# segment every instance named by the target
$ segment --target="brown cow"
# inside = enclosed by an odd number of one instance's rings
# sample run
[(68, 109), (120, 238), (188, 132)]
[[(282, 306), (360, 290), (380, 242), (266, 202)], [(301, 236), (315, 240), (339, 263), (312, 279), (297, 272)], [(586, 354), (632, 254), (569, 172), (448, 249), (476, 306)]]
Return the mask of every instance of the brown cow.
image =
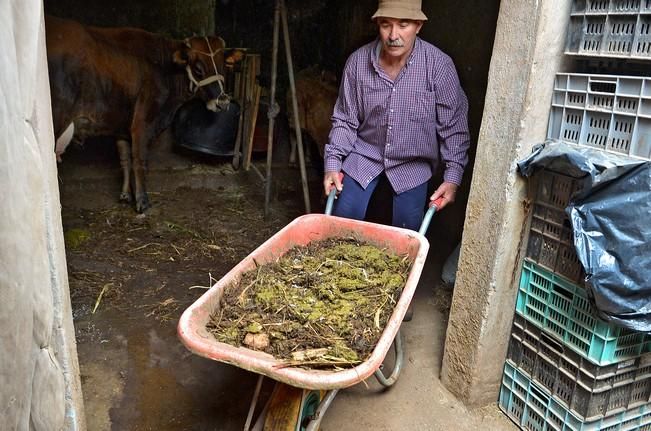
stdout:
[[(335, 74), (325, 71), (313, 66), (297, 73), (295, 82), (300, 125), (304, 135), (313, 140), (318, 149), (318, 155), (314, 154), (312, 158), (318, 156), (323, 157), (324, 148), (327, 143), (330, 130), (332, 126), (331, 118), (338, 93)], [(291, 94), (289, 90), (286, 95), (290, 127), (295, 128), (292, 105)], [(290, 163), (294, 162), (296, 155), (296, 144), (291, 133), (292, 142), (290, 158)]]
[(145, 184), (146, 161), (148, 145), (165, 129), (170, 126), (175, 110), (198, 92), (206, 102), (208, 108), (214, 111), (228, 103), (228, 98), (223, 90), (224, 41), (217, 37), (195, 37), (184, 40), (171, 40), (159, 35), (132, 28), (104, 28), (85, 26), (73, 21), (46, 16), (46, 38), (55, 136), (57, 140), (55, 151), (59, 159), (72, 137), (82, 140), (91, 136), (114, 136), (117, 140), (124, 177), (121, 199), (130, 201), (129, 173), (130, 169), (129, 145), (127, 141), (131, 142), (131, 156), (134, 174), (136, 209), (141, 213), (149, 207)]

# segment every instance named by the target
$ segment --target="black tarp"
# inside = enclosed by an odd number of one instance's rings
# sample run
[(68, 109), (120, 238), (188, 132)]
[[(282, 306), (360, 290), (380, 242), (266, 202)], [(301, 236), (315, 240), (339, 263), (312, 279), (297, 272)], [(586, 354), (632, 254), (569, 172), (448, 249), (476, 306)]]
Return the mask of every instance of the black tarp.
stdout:
[(581, 187), (571, 198), (566, 211), (573, 228), (573, 241), (578, 257), (586, 272), (586, 285), (590, 297), (601, 318), (634, 330), (647, 332), (651, 331), (651, 162), (626, 156), (578, 146), (558, 141), (549, 141), (534, 147), (531, 155), (517, 163), (522, 176), (530, 176), (540, 169), (547, 169), (580, 179)]

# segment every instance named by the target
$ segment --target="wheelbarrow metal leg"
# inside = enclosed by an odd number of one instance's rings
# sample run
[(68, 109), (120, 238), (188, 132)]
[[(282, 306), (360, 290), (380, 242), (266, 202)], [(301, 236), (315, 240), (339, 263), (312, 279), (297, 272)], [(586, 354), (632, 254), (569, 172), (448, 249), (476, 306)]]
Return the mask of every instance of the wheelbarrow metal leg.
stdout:
[(331, 404), (338, 391), (337, 389), (328, 391), (321, 401), (317, 409), (306, 428), (306, 431), (316, 431), (319, 427), (322, 420), (323, 416)]
[(258, 401), (262, 384), (265, 375), (260, 375), (257, 382), (253, 398), (252, 399), (247, 417), (244, 428), (244, 431), (249, 431), (253, 417), (254, 412)]
[(394, 367), (389, 377), (386, 377), (380, 368), (375, 371), (375, 376), (380, 384), (386, 387), (392, 386), (397, 380), (400, 374), (402, 368), (403, 362), (403, 358), (404, 354), (402, 346), (402, 339), (400, 330), (399, 329), (394, 339), (395, 361)]

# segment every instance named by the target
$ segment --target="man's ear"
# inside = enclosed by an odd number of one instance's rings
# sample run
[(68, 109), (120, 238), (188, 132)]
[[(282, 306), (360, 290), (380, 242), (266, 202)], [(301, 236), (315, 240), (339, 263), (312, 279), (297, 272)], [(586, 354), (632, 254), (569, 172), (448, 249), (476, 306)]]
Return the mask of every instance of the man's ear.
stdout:
[(173, 62), (178, 65), (183, 66), (187, 65), (189, 59), (187, 50), (184, 48), (177, 50), (173, 53)]

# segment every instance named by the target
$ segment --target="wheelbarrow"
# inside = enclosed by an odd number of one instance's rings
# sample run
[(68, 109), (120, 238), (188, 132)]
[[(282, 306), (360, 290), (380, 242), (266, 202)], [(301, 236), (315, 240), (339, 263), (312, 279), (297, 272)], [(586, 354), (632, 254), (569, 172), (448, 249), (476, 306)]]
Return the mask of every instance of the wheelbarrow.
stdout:
[[(397, 381), (403, 362), (403, 353), (400, 327), (416, 288), (427, 256), (429, 244), (424, 235), (440, 202), (434, 202), (428, 209), (418, 232), (406, 229), (338, 217), (330, 215), (334, 200), (334, 189), (328, 198), (325, 214), (307, 214), (295, 219), (261, 245), (239, 263), (191, 305), (182, 315), (178, 324), (178, 335), (185, 346), (192, 352), (203, 357), (233, 365), (260, 375), (244, 430), (249, 430), (264, 375), (278, 382), (270, 398), (255, 424), (253, 430), (317, 430), (324, 414), (332, 402), (338, 390), (355, 385), (374, 375), (382, 386), (389, 387)], [(227, 287), (240, 280), (243, 274), (267, 263), (274, 262), (292, 248), (323, 240), (343, 237), (356, 239), (407, 257), (412, 265), (405, 286), (382, 333), (378, 342), (368, 359), (353, 368), (338, 370), (325, 370), (291, 367), (269, 354), (244, 347), (237, 347), (218, 341), (206, 328), (211, 315), (219, 309), (222, 296)], [(389, 373), (384, 370), (383, 362), (393, 343), (395, 354), (394, 367)]]

